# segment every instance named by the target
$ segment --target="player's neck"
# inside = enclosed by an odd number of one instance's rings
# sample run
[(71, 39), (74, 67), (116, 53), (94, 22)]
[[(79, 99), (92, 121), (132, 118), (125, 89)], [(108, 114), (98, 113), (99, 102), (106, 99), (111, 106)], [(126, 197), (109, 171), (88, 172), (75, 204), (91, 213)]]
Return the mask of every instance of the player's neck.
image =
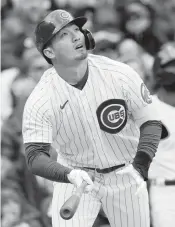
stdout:
[(60, 77), (68, 83), (72, 85), (77, 84), (84, 76), (86, 72), (87, 68), (87, 59), (86, 59), (82, 61), (78, 64), (79, 65), (69, 67), (65, 67), (64, 65), (64, 67), (61, 65), (55, 65), (54, 67)]

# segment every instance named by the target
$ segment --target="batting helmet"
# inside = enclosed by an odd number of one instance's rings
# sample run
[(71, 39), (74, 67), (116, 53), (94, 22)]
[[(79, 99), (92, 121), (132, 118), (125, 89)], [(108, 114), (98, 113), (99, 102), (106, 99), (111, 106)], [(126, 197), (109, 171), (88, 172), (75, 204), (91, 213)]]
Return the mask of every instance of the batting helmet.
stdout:
[(49, 64), (52, 64), (51, 60), (42, 53), (44, 49), (48, 43), (58, 32), (69, 24), (73, 24), (77, 25), (80, 29), (80, 31), (84, 34), (85, 38), (85, 42), (87, 50), (90, 50), (95, 48), (95, 41), (90, 31), (86, 29), (82, 29), (87, 20), (85, 17), (80, 17), (74, 18), (71, 14), (64, 10), (55, 10), (48, 14), (37, 26), (35, 30), (35, 40), (36, 46), (38, 50), (44, 57)]

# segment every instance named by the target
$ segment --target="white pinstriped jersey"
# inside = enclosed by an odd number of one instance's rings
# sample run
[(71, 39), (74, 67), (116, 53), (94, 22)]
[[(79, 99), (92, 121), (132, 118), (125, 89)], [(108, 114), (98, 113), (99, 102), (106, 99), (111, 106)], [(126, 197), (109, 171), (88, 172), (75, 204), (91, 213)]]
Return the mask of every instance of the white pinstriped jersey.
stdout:
[(25, 106), (23, 118), (23, 133), (24, 143), (37, 142), (51, 143), (58, 153), (58, 162), (67, 166), (86, 166), (91, 167), (104, 168), (132, 161), (136, 153), (139, 137), (139, 128), (141, 124), (149, 120), (157, 120), (156, 111), (149, 95), (148, 91), (139, 76), (128, 66), (105, 57), (88, 54), (88, 65), (89, 73), (87, 81), (83, 89), (80, 90), (70, 85), (58, 76), (54, 68), (47, 70), (30, 96)]

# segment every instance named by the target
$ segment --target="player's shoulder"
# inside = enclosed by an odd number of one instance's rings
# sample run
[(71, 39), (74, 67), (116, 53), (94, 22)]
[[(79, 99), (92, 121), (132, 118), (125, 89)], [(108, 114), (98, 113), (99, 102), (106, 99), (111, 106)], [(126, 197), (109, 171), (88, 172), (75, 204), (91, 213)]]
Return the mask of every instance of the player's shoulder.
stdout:
[(117, 73), (119, 76), (124, 77), (131, 74), (136, 73), (130, 66), (122, 62), (115, 60), (113, 60), (107, 57), (99, 55), (89, 54), (88, 61), (89, 59), (89, 65), (91, 66), (98, 67), (103, 70), (105, 70), (111, 72)]
[(49, 89), (53, 82), (53, 77), (51, 76), (53, 76), (55, 72), (54, 68), (50, 68), (46, 70), (43, 74), (40, 80), (36, 86), (35, 87), (32, 93), (31, 92), (31, 96), (37, 95), (37, 94), (41, 96), (42, 94), (42, 97), (45, 93), (45, 96), (49, 94), (50, 89)]
[(52, 86), (52, 75), (54, 72), (52, 68), (50, 68), (44, 72), (40, 80), (31, 93), (27, 100), (26, 105), (25, 103), (25, 108), (30, 108), (38, 106), (38, 107), (44, 103), (45, 103), (49, 100), (51, 95), (51, 91), (50, 87)]

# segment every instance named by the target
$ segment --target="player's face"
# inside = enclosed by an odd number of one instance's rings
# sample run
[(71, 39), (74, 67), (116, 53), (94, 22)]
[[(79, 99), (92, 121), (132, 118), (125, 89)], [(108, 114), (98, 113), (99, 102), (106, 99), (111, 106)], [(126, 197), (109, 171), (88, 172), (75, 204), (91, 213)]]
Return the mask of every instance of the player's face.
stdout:
[(71, 65), (69, 64), (73, 63), (78, 60), (78, 61), (81, 60), (85, 59), (87, 56), (87, 52), (85, 44), (85, 39), (83, 34), (80, 30), (79, 27), (74, 24), (72, 24), (62, 29), (54, 38), (52, 42), (52, 48), (54, 53), (54, 57), (61, 63), (62, 61), (64, 65), (66, 64)]

